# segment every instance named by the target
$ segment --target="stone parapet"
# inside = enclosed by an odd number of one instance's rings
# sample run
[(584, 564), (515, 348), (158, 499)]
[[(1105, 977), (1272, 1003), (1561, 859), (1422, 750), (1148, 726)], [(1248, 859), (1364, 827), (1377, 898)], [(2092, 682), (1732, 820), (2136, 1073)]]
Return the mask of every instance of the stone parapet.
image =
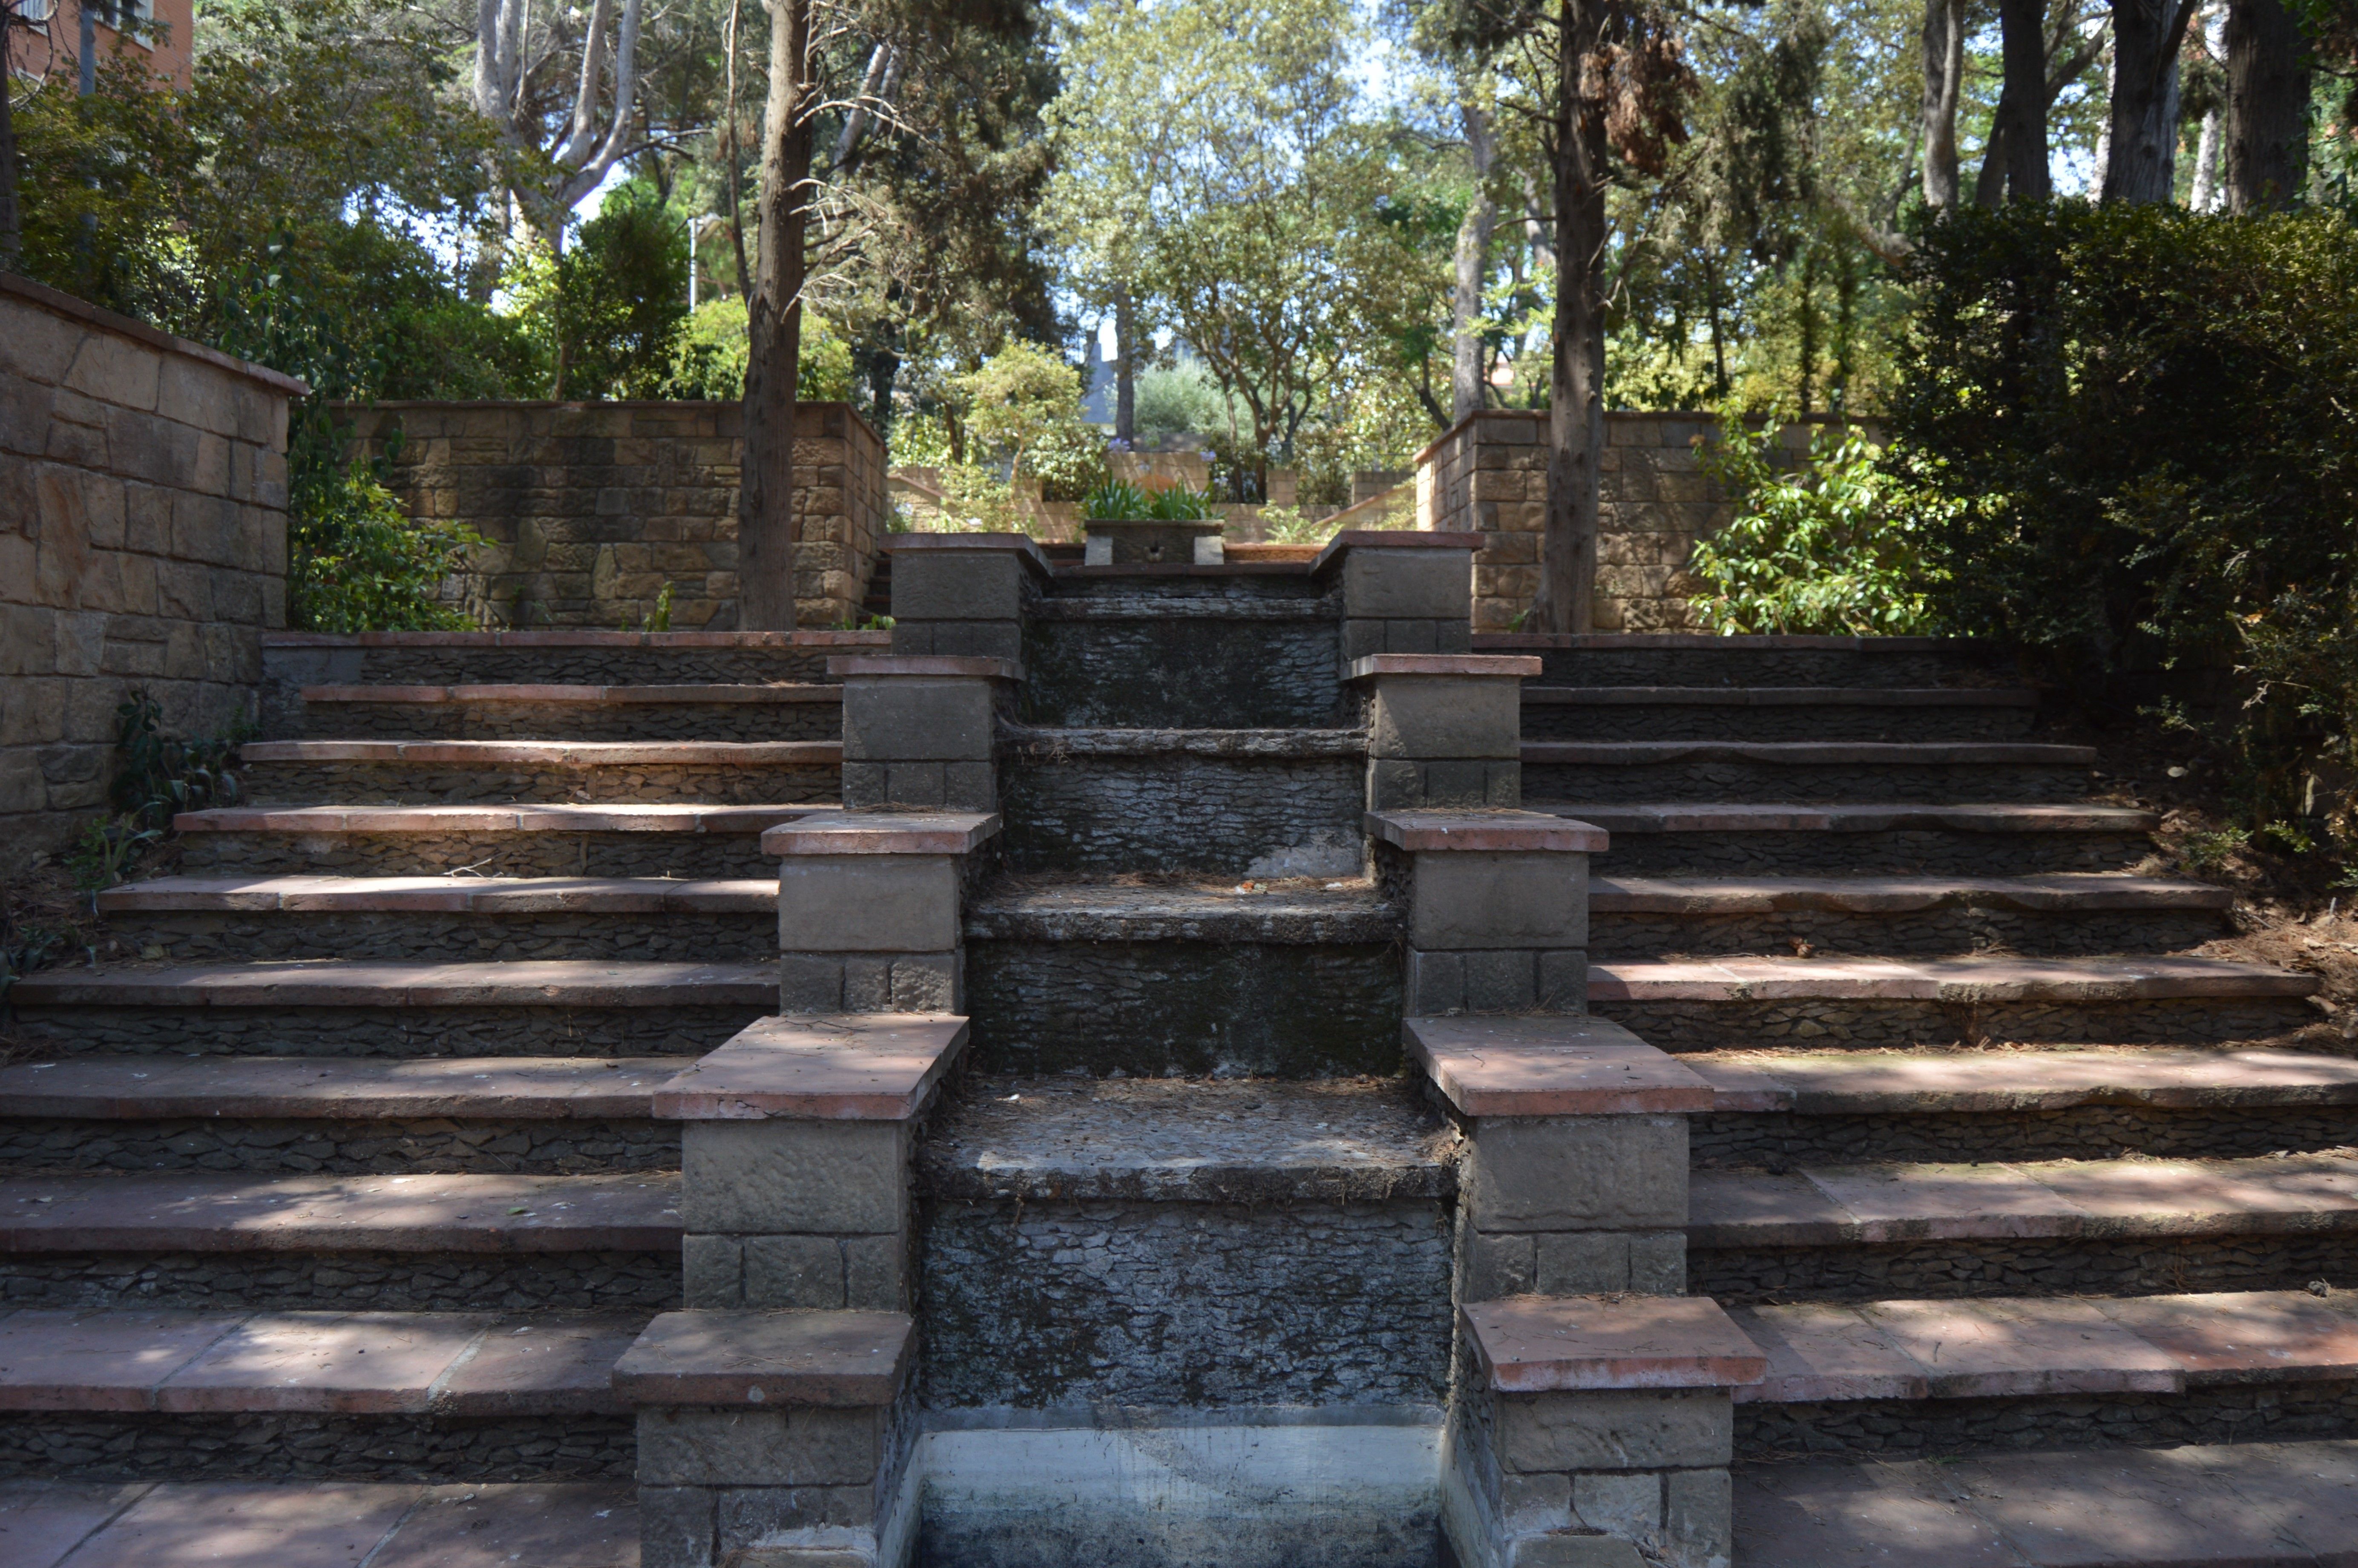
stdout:
[(995, 750), (1001, 721), (1013, 719), (1016, 686), (1022, 677), (1022, 666), (1003, 657), (896, 654), (829, 660), (829, 674), (843, 681), (843, 801), (849, 807), (992, 812), (999, 807)]
[(1022, 619), (1052, 573), (1047, 556), (1025, 535), (903, 534), (893, 535), (885, 546), (892, 555), (892, 650), (895, 654), (978, 656), (1019, 661), (1023, 657)]
[(1602, 847), (1605, 836), (1597, 829), (1532, 811), (1431, 811), (1368, 812), (1366, 822), (1379, 878), (1408, 909), (1406, 1010), (1412, 1016), (1471, 1013), (1580, 1013), (1587, 1011), (1588, 854)]
[(961, 1013), (965, 973), (960, 907), (974, 853), (999, 832), (1000, 818), (986, 813), (817, 812), (763, 833), (764, 852), (783, 857), (779, 887), (781, 1011), (789, 1015), (845, 1013)]
[(1469, 652), (1472, 629), (1472, 553), (1484, 543), (1478, 533), (1438, 531), (1347, 530), (1337, 534), (1309, 563), (1312, 577), (1339, 577), (1343, 599), (1342, 660), (1345, 666), (1373, 654), (1462, 654)]
[(1517, 807), (1520, 805), (1520, 682), (1540, 674), (1540, 661), (1531, 658), (1460, 654), (1379, 654), (1363, 656), (1348, 665), (1348, 680), (1363, 697), (1368, 752), (1367, 809), (1383, 812)]

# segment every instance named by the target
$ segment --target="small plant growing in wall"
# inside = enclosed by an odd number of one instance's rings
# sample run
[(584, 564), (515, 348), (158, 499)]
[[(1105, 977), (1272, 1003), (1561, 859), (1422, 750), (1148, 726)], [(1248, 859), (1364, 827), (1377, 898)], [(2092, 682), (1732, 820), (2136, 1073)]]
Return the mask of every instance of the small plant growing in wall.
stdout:
[(1087, 492), (1081, 503), (1083, 517), (1098, 521), (1203, 521), (1217, 518), (1216, 495), (1208, 486), (1200, 492), (1183, 483), (1152, 492), (1128, 481), (1109, 481)]

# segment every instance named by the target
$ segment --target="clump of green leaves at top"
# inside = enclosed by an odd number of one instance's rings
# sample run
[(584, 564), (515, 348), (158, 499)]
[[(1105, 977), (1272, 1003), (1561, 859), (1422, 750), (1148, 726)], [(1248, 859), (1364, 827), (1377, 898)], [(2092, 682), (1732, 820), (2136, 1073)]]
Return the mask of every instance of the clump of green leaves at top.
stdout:
[(1109, 480), (1086, 494), (1081, 501), (1082, 516), (1093, 520), (1206, 521), (1218, 517), (1217, 491), (1210, 485), (1199, 492), (1183, 482), (1152, 491), (1130, 482)]
[(297, 627), (331, 633), (461, 629), (469, 622), (443, 595), (444, 583), (465, 567), (469, 552), (487, 543), (467, 524), (415, 520), (367, 460), (341, 460), (337, 431), (323, 409), (314, 408), (296, 429), (289, 466), (289, 622)]
[(1141, 487), (1129, 481), (1109, 480), (1084, 494), (1080, 503), (1083, 517), (1092, 520), (1120, 520), (1145, 518), (1150, 515), (1148, 509), (1152, 503), (1152, 498)]

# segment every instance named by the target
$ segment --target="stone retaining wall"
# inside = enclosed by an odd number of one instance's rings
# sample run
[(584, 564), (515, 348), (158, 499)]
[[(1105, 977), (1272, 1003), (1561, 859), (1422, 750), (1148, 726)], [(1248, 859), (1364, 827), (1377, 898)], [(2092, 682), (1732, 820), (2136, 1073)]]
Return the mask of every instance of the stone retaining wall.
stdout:
[(9, 275), (0, 275), (0, 871), (14, 871), (27, 855), (59, 849), (82, 823), (106, 811), (117, 708), (131, 688), (144, 686), (161, 705), (165, 728), (177, 735), (219, 734), (254, 716), (263, 631), (286, 624), (286, 405), (303, 384)]
[[(445, 585), (445, 596), (485, 626), (642, 628), (669, 585), (671, 629), (737, 629), (737, 513), (741, 442), (737, 405), (697, 402), (402, 402), (341, 407), (354, 453), (386, 460), (386, 481), (416, 518), (470, 524), (491, 544), (472, 570)], [(792, 503), (801, 525), (795, 555), (796, 623), (821, 628), (856, 622), (886, 521), (884, 444), (846, 403), (799, 405)]]

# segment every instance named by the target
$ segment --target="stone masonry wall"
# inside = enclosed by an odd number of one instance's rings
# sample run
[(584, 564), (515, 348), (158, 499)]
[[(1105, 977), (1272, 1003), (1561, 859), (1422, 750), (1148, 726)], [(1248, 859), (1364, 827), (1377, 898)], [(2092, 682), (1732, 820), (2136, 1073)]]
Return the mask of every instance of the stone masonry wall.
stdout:
[[(484, 626), (639, 628), (667, 584), (672, 588), (671, 630), (737, 629), (736, 515), (741, 453), (737, 405), (691, 402), (408, 402), (345, 406), (354, 452), (387, 460), (386, 481), (416, 518), (470, 524), (491, 544), (473, 570), (446, 585), (445, 595)], [(795, 567), (797, 624), (824, 628), (856, 621), (886, 521), (884, 446), (872, 428), (845, 403), (799, 405), (792, 503), (802, 521)]]
[(303, 384), (16, 277), (0, 274), (0, 871), (13, 871), (30, 854), (58, 849), (81, 823), (105, 810), (117, 708), (131, 688), (144, 686), (160, 704), (167, 730), (182, 735), (220, 733), (253, 717), (261, 674), (260, 633), (285, 625), (287, 403)]

